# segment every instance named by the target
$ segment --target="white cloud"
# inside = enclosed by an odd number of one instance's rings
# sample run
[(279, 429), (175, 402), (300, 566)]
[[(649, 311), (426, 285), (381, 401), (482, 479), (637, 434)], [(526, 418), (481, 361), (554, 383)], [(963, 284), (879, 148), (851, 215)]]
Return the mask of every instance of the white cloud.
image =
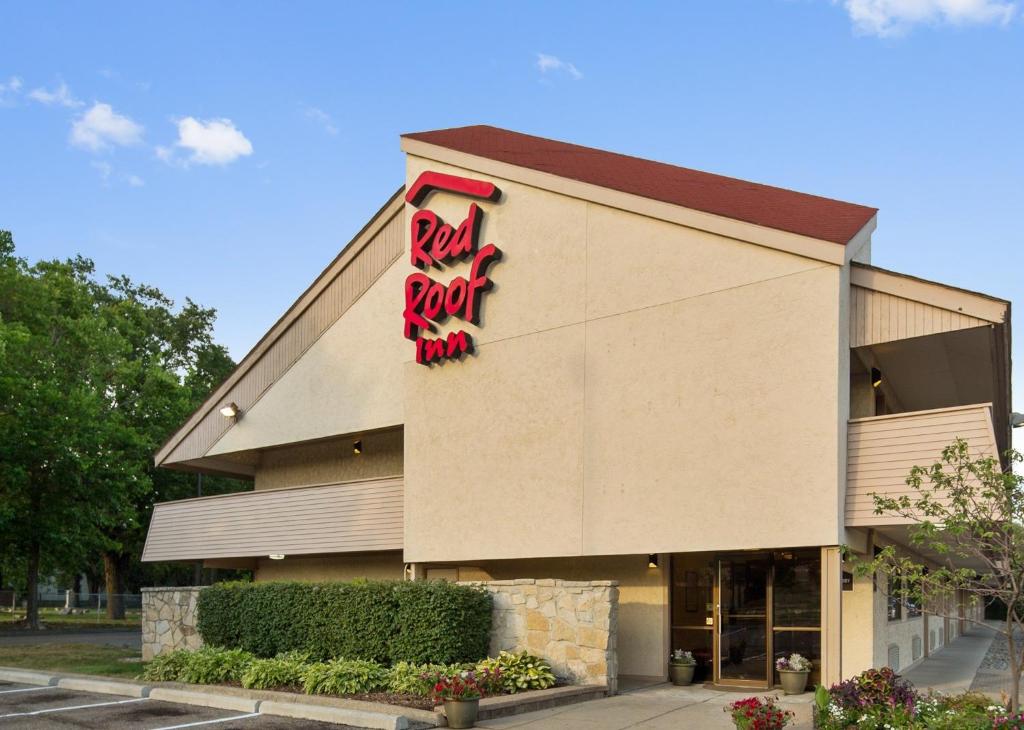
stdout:
[(935, 25), (942, 24), (956, 25), (979, 24), (991, 24), (1006, 25), (1013, 17), (1017, 9), (1017, 1), (995, 0), (843, 0), (843, 4), (857, 31), (882, 37), (898, 36), (907, 32), (912, 26), (923, 23)]
[(43, 104), (50, 105), (58, 105), (73, 108), (82, 106), (84, 103), (78, 100), (73, 97), (66, 83), (62, 82), (52, 92), (41, 87), (35, 89), (28, 93), (28, 97)]
[(0, 81), (0, 106), (4, 106), (12, 102), (7, 98), (17, 95), (23, 85), (21, 79), (15, 76), (10, 76), (6, 82)]
[(542, 74), (555, 73), (564, 73), (574, 80), (579, 80), (583, 78), (583, 74), (577, 68), (574, 64), (563, 60), (555, 56), (538, 52), (536, 55), (536, 67)]
[(125, 179), (129, 186), (134, 187), (143, 187), (145, 184), (144, 180), (138, 176), (133, 174), (128, 174)]
[[(183, 148), (191, 153), (185, 164), (190, 163), (209, 165), (226, 165), (241, 157), (251, 155), (253, 151), (253, 146), (240, 130), (236, 128), (231, 120), (225, 119), (198, 120), (192, 117), (186, 117), (177, 121), (179, 136), (175, 146)], [(171, 149), (164, 147), (156, 147), (155, 152), (158, 158), (170, 164), (176, 164), (176, 159)]]
[(333, 119), (330, 115), (321, 109), (311, 106), (303, 107), (306, 117), (315, 121), (323, 127), (324, 131), (331, 135), (336, 135), (338, 131)]
[(94, 151), (105, 149), (114, 145), (126, 146), (140, 143), (143, 131), (143, 127), (128, 117), (116, 113), (109, 104), (97, 102), (73, 122), (70, 138), (71, 144)]

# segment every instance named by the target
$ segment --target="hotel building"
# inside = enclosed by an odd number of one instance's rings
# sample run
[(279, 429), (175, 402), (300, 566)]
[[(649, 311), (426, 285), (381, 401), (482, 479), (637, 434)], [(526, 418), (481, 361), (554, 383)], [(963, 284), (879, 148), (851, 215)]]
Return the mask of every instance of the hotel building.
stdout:
[(1009, 446), (1009, 302), (870, 265), (876, 209), (484, 126), (404, 135), (405, 182), (155, 456), (163, 467), (252, 479), (252, 491), (156, 505), (144, 554), (146, 561), (192, 561), (254, 570), (255, 580), (381, 578), (473, 581), (530, 578), (618, 581), (618, 675), (663, 678), (670, 649), (694, 650), (708, 683), (764, 687), (775, 683), (773, 657), (797, 651), (815, 660), (814, 680), (833, 682), (870, 666), (908, 667), (962, 633), (970, 605), (944, 606), (946, 619), (888, 599), (884, 587), (852, 575), (840, 547), (865, 555), (888, 543), (908, 549), (908, 524), (874, 512), (871, 493), (902, 493), (912, 464), (930, 465), (956, 436), (967, 439), (976, 455), (1000, 453)]

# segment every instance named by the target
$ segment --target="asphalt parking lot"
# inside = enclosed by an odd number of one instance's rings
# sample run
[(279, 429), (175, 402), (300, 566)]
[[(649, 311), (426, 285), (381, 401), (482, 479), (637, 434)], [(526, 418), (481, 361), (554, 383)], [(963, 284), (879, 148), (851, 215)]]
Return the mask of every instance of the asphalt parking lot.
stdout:
[(133, 698), (77, 691), (54, 687), (44, 687), (0, 681), (0, 728), (48, 730), (60, 728), (101, 728), (105, 730), (167, 730), (208, 726), (220, 730), (265, 730), (304, 729), (343, 730), (349, 726), (186, 705), (141, 698)]

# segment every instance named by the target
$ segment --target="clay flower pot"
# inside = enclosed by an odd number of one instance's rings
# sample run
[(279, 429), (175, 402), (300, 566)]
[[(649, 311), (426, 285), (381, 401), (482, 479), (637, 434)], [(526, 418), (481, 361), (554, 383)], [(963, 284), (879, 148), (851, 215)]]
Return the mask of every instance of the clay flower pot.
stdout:
[(470, 728), (474, 727), (478, 715), (479, 705), (479, 699), (463, 700), (451, 700), (445, 699), (444, 705), (447, 722), (449, 728), (458, 729)]

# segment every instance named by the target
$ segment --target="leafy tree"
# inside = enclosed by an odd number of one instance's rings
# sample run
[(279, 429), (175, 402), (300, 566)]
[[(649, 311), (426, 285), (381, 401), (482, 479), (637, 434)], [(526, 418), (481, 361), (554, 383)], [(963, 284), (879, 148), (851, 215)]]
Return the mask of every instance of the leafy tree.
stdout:
[[(0, 230), (0, 563), (7, 574), (24, 573), (29, 597), (27, 624), (38, 626), (37, 587), (40, 573), (83, 571), (102, 555), (108, 596), (124, 593), (124, 573), (136, 567), (154, 502), (194, 495), (194, 476), (154, 468), (151, 454), (234, 366), (223, 347), (211, 342), (215, 312), (189, 301), (179, 310), (157, 289), (116, 276), (98, 284), (92, 262), (81, 257), (63, 261), (43, 261), (32, 265), (15, 255), (12, 234)], [(240, 483), (225, 479), (210, 479), (205, 493), (236, 490)], [(108, 601), (108, 616), (123, 616), (123, 607), (116, 598)]]
[(1004, 471), (998, 459), (991, 457), (973, 458), (966, 440), (958, 439), (944, 449), (940, 460), (929, 467), (914, 466), (906, 482), (913, 492), (896, 497), (874, 494), (875, 513), (899, 516), (910, 521), (910, 546), (935, 555), (939, 567), (929, 566), (888, 546), (871, 560), (855, 560), (856, 571), (863, 576), (880, 572), (891, 579), (894, 599), (913, 602), (932, 615), (960, 618), (956, 609), (943, 610), (960, 590), (967, 593), (974, 605), (999, 600), (1007, 606), (1007, 617), (999, 632), (1007, 641), (1012, 689), (1011, 711), (1018, 712), (1021, 675), (1024, 659), (1024, 479), (1011, 468), (1022, 461), (1022, 454), (1009, 450), (1004, 461), (1012, 467)]

